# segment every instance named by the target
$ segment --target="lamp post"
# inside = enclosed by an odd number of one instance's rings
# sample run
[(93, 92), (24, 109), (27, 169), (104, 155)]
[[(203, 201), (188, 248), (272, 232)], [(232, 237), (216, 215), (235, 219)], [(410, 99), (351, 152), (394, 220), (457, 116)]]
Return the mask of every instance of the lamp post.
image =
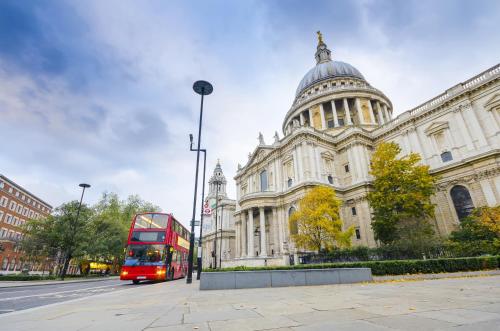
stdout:
[[(84, 195), (85, 189), (91, 187), (91, 185), (84, 183), (79, 184), (79, 185), (82, 189), (81, 199), (80, 199), (76, 217), (74, 222), (73, 225), (76, 226), (78, 221), (81, 209), (83, 199)], [(72, 253), (73, 252), (70, 251), (66, 252), (66, 257), (61, 275), (61, 278), (63, 281), (66, 274), (69, 263), (72, 257)], [(72, 228), (72, 237), (74, 237), (75, 233), (74, 234), (75, 230), (76, 229)]]
[[(205, 183), (206, 165), (206, 149), (201, 149), (200, 151), (204, 153), (203, 173), (202, 188), (201, 202), (200, 225), (200, 232), (198, 244), (197, 268), (197, 280), (201, 279), (200, 278), (201, 273), (202, 269), (202, 246), (203, 224), (203, 218), (204, 212), (203, 208), (204, 198)], [(193, 151), (198, 151), (195, 149), (193, 149), (193, 136), (194, 135), (190, 134), (190, 150)]]
[(193, 207), (191, 223), (190, 242), (189, 248), (188, 263), (188, 271), (186, 279), (186, 283), (188, 284), (192, 283), (193, 257), (194, 243), (194, 228), (196, 209), (196, 201), (198, 181), (199, 163), (200, 152), (201, 136), (202, 124), (203, 110), (203, 106), (204, 96), (213, 93), (213, 87), (210, 83), (201, 80), (194, 82), (193, 89), (196, 93), (201, 95), (200, 114), (199, 121), (199, 125), (197, 147), (197, 158), (196, 163), (195, 182), (193, 202)]

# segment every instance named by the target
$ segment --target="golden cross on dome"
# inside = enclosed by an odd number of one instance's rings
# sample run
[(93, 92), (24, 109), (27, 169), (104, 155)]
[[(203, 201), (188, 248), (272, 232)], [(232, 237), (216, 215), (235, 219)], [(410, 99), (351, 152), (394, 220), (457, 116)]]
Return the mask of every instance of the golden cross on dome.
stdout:
[(318, 44), (323, 44), (323, 37), (321, 32), (319, 31), (317, 31), (318, 40)]

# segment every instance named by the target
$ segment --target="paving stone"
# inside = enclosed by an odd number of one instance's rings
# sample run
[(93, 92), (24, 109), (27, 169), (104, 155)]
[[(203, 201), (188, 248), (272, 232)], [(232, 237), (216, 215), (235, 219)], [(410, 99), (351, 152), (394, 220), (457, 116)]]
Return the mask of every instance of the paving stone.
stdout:
[(427, 312), (417, 313), (414, 315), (430, 318), (436, 319), (453, 323), (460, 324), (468, 324), (485, 321), (491, 320), (500, 319), (500, 314), (498, 313), (485, 312), (476, 310), (462, 309), (446, 309), (448, 310), (429, 311)]
[(488, 321), (469, 324), (459, 326), (451, 328), (444, 329), (442, 330), (457, 331), (495, 331), (500, 330), (500, 319), (497, 319)]
[(207, 323), (195, 323), (193, 324), (187, 324), (168, 326), (157, 327), (151, 328), (151, 327), (144, 330), (153, 331), (210, 331), (210, 329)]
[(340, 310), (324, 311), (316, 311), (308, 313), (296, 314), (291, 315), (287, 315), (289, 318), (306, 325), (327, 321), (344, 322), (344, 321), (357, 320), (376, 317), (378, 317), (381, 315), (372, 314), (361, 310), (353, 309), (338, 309)]
[(231, 320), (247, 318), (251, 318), (262, 317), (255, 312), (251, 310), (246, 310), (226, 309), (228, 310), (223, 310), (211, 312), (195, 312), (184, 315), (184, 323), (195, 323), (212, 321), (227, 320)]
[(235, 330), (242, 331), (267, 330), (287, 327), (297, 326), (301, 324), (286, 317), (280, 316), (273, 316), (273, 317), (242, 319), (226, 321), (217, 321), (209, 322), (210, 329), (213, 331), (231, 331)]
[(401, 315), (372, 318), (368, 320), (371, 323), (396, 329), (412, 331), (431, 330), (436, 330), (450, 327), (457, 326), (457, 324), (439, 320), (417, 316), (413, 314), (409, 314), (407, 315)]
[(340, 323), (334, 321), (330, 322), (318, 323), (304, 326), (292, 327), (292, 330), (297, 331), (324, 331), (328, 330), (343, 331), (390, 331), (388, 330), (394, 331), (394, 329), (370, 323), (362, 320), (354, 321)]

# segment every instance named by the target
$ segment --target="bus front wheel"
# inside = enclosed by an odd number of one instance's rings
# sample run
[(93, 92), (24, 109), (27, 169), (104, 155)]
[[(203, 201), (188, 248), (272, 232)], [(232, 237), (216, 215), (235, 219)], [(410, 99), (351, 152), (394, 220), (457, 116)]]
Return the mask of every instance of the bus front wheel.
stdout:
[(139, 284), (139, 280), (134, 280), (132, 281), (134, 285), (135, 285)]

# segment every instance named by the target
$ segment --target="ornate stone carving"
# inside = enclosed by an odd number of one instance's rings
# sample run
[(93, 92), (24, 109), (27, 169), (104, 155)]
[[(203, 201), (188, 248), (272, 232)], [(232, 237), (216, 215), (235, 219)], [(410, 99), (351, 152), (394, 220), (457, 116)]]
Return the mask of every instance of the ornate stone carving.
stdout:
[(259, 141), (259, 145), (265, 145), (263, 134), (260, 132), (259, 133), (258, 139)]

